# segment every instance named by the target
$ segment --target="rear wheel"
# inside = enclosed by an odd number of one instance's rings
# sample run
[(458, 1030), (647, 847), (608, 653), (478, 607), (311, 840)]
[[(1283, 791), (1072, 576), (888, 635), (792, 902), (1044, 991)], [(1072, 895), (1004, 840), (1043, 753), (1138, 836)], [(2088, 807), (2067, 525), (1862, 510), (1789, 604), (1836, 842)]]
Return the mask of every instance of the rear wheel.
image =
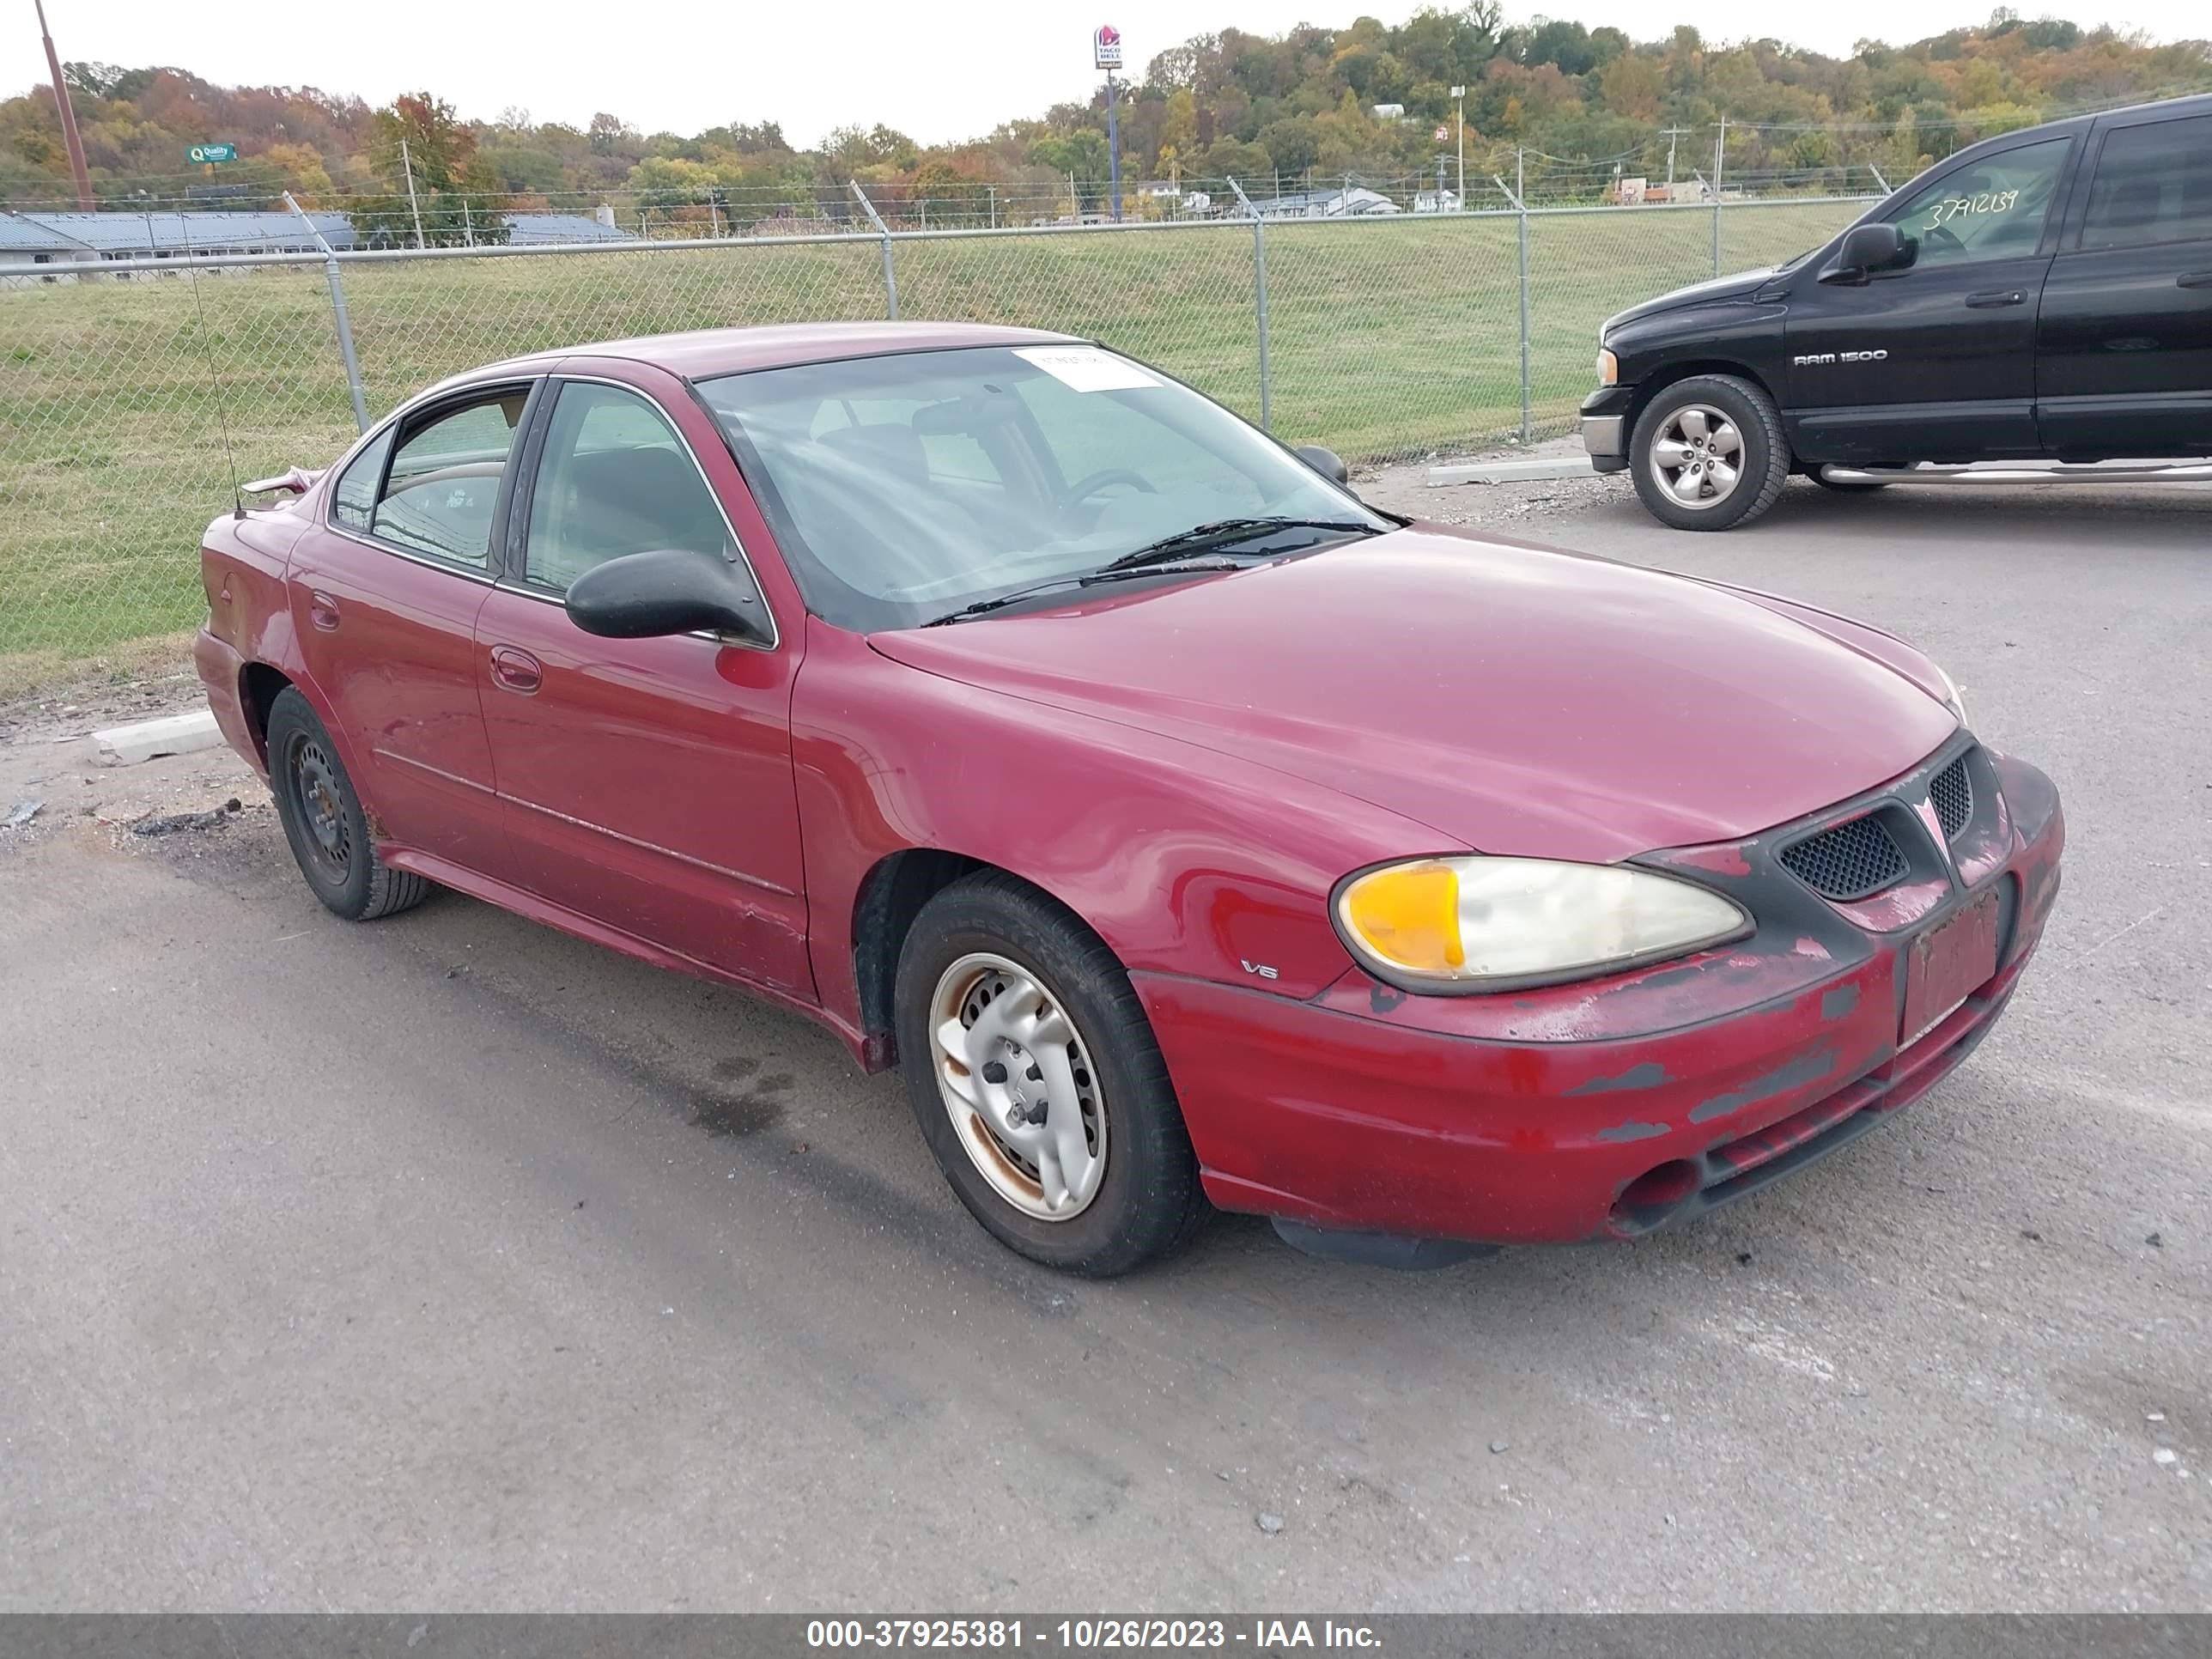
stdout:
[(1128, 1271), (1180, 1244), (1206, 1212), (1196, 1164), (1164, 1063), (1127, 975), (1110, 951), (1072, 914), (1010, 876), (987, 872), (951, 884), (925, 904), (903, 943), (897, 977), (898, 1044), (913, 1111), (940, 1168), (963, 1202), (988, 1231), (1017, 1252), (1048, 1266), (1099, 1277)]
[(270, 776), (280, 820), (301, 872), (320, 902), (333, 913), (349, 921), (368, 920), (412, 908), (428, 896), (431, 885), (423, 877), (393, 869), (376, 858), (362, 805), (330, 736), (309, 702), (296, 689), (286, 688), (271, 704), (266, 733)]
[(1690, 378), (1662, 389), (1638, 417), (1631, 442), (1631, 470), (1639, 497), (1656, 517), (1675, 528), (1723, 531), (1749, 521), (1771, 507), (1788, 478), (1790, 459), (1778, 415), (1771, 398), (1756, 385), (1736, 376), (1710, 375)]

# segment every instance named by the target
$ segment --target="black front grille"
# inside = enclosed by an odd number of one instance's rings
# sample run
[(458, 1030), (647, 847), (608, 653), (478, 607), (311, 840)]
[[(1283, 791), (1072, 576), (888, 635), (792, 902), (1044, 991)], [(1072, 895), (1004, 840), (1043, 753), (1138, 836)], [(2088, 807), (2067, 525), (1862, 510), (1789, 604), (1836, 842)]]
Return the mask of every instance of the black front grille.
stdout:
[(1947, 840), (1955, 839), (1966, 825), (1972, 816), (1973, 805), (1972, 783), (1963, 754), (1931, 780), (1929, 795)]
[(1869, 814), (1799, 841), (1780, 852), (1781, 861), (1794, 875), (1830, 900), (1850, 901), (1866, 897), (1895, 884), (1909, 872), (1906, 859), (1879, 816)]

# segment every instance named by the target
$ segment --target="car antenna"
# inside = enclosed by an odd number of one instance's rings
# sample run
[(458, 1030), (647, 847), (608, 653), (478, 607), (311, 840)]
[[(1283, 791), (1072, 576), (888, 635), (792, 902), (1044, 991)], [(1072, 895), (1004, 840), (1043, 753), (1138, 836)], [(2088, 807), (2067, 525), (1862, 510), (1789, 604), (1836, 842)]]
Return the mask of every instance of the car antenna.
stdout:
[[(233, 490), (233, 519), (241, 520), (246, 517), (239, 485), (234, 448), (228, 427), (227, 408), (216, 369), (204, 304), (198, 284), (198, 264), (188, 265), (188, 276), (198, 316), (204, 351), (210, 372), (210, 386), (216, 404), (227, 465)], [(187, 253), (191, 254), (190, 234), (184, 213), (179, 215)]]

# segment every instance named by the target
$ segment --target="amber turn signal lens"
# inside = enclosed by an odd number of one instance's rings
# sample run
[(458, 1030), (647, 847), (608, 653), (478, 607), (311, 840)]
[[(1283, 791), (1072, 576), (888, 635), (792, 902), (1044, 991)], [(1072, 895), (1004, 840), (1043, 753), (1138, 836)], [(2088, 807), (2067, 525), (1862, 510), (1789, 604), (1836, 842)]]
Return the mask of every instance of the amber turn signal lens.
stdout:
[(1459, 882), (1451, 866), (1440, 861), (1425, 861), (1380, 869), (1353, 882), (1341, 895), (1339, 909), (1346, 926), (1379, 957), (1409, 971), (1436, 973), (1458, 969), (1466, 963), (1459, 923)]

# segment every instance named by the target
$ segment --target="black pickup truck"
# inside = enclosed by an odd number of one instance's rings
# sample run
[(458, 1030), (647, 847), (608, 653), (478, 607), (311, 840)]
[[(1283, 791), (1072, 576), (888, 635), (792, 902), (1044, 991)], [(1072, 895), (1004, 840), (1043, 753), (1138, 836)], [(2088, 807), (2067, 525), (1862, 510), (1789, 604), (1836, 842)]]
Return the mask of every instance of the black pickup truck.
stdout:
[[(1598, 471), (1628, 471), (1652, 514), (1677, 528), (1719, 530), (1747, 522), (1770, 507), (1793, 471), (1840, 491), (1876, 490), (1891, 481), (2056, 479), (2083, 463), (2212, 456), (2212, 96), (2197, 96), (2073, 118), (1978, 143), (1929, 169), (1820, 248), (1771, 269), (1693, 285), (1628, 309), (1602, 325), (1597, 390), (1582, 405), (1581, 432)], [(2152, 465), (2093, 477), (2207, 478), (2212, 466)], [(2051, 464), (2021, 471), (1966, 466), (1995, 460)]]

